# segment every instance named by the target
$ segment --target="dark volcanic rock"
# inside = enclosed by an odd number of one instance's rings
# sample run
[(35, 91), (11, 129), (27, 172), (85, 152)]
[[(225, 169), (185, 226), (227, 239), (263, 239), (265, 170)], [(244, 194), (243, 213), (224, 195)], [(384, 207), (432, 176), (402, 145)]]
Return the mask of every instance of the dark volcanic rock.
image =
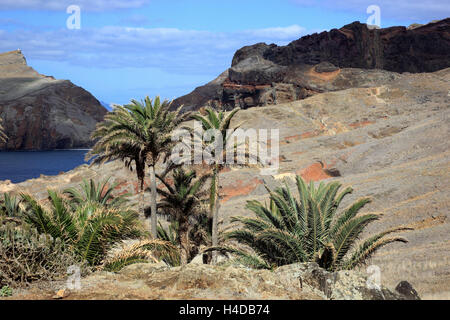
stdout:
[(174, 106), (185, 105), (187, 110), (198, 109), (208, 104), (213, 106), (229, 109), (236, 107), (245, 108), (300, 100), (318, 93), (386, 83), (387, 77), (394, 79), (395, 75), (380, 71), (383, 70), (397, 73), (408, 72), (414, 73), (425, 72), (432, 72), (450, 67), (450, 17), (443, 20), (414, 28), (396, 27), (381, 29), (370, 29), (364, 24), (357, 22), (326, 32), (312, 34), (295, 41), (286, 46), (269, 45), (262, 43), (244, 47), (235, 53), (231, 68), (214, 81), (202, 87), (197, 88), (193, 93), (175, 100)]
[(403, 295), (407, 300), (420, 300), (419, 294), (417, 292), (409, 282), (405, 281), (401, 281), (396, 287), (395, 290), (399, 293)]
[(7, 144), (0, 145), (0, 149), (23, 150), (36, 150), (78, 148), (88, 147), (91, 145), (90, 136), (97, 122), (101, 121), (106, 113), (106, 110), (95, 97), (85, 90), (65, 80), (56, 80), (52, 77), (43, 76), (39, 74), (26, 64), (25, 58), (20, 51), (8, 52), (0, 55), (0, 116), (3, 120), (5, 131), (9, 138)]

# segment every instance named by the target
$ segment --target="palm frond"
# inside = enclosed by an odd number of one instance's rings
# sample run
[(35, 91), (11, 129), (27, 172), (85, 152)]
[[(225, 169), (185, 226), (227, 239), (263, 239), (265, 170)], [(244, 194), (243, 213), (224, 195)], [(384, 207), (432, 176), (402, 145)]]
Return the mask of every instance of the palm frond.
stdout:
[(338, 208), (344, 197), (352, 192), (352, 188), (348, 187), (340, 193), (341, 184), (337, 182), (321, 183), (316, 187), (311, 181), (308, 185), (299, 175), (296, 180), (298, 198), (295, 198), (286, 184), (274, 191), (268, 190), (270, 197), (270, 204), (266, 206), (257, 201), (248, 201), (246, 208), (254, 212), (257, 218), (239, 217), (232, 218), (232, 222), (239, 223), (242, 227), (226, 233), (226, 239), (235, 241), (254, 252), (259, 259), (263, 259), (267, 265), (279, 266), (299, 262), (316, 261), (321, 267), (331, 270), (346, 268), (352, 268), (364, 262), (379, 248), (395, 241), (403, 241), (403, 238), (397, 237), (383, 240), (383, 236), (406, 229), (398, 228), (386, 231), (368, 239), (353, 254), (347, 261), (346, 258), (354, 248), (356, 243), (364, 230), (370, 223), (379, 219), (378, 215), (372, 214), (358, 215), (359, 211), (371, 201), (367, 197), (357, 201), (341, 213), (337, 213)]

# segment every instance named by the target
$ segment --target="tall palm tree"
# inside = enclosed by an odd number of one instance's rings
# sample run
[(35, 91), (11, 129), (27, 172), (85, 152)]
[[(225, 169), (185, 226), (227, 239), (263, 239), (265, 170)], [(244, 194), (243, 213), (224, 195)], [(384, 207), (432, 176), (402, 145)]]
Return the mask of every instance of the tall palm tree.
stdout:
[(140, 183), (141, 200), (143, 197), (146, 165), (150, 168), (151, 188), (151, 232), (153, 237), (157, 238), (156, 202), (157, 198), (155, 165), (163, 157), (165, 161), (175, 143), (171, 139), (172, 132), (179, 124), (187, 118), (188, 114), (180, 115), (181, 106), (177, 111), (170, 111), (171, 103), (166, 100), (161, 103), (160, 98), (151, 99), (147, 97), (142, 101), (131, 100), (131, 104), (123, 106), (115, 106), (114, 110), (106, 115), (104, 121), (99, 124), (92, 135), (92, 139), (99, 139), (87, 157), (90, 159), (94, 157), (93, 164), (103, 163), (107, 161), (119, 159), (123, 161), (128, 169), (132, 169), (133, 163)]
[(3, 122), (1, 118), (0, 119), (0, 143), (5, 143), (7, 140), (7, 136), (4, 131), (4, 127), (2, 126), (2, 122)]
[(102, 182), (95, 183), (93, 179), (90, 179), (88, 183), (85, 179), (79, 188), (71, 188), (65, 189), (63, 193), (68, 196), (72, 205), (78, 206), (84, 203), (97, 203), (103, 206), (108, 207), (119, 207), (123, 205), (128, 201), (127, 196), (130, 194), (126, 194), (115, 196), (112, 194), (118, 183), (115, 183), (109, 186), (109, 178)]
[(90, 265), (98, 265), (105, 257), (108, 249), (116, 243), (129, 238), (139, 238), (142, 234), (137, 212), (126, 208), (109, 208), (93, 202), (81, 204), (76, 207), (71, 206), (63, 197), (52, 191), (48, 191), (49, 197), (49, 205), (45, 206), (31, 196), (26, 194), (22, 194), (22, 198), (25, 206), (23, 213), (25, 222), (37, 230), (41, 234), (51, 235), (54, 239), (58, 238), (67, 245), (72, 247), (75, 253), (81, 261), (85, 261)]
[[(217, 130), (221, 133), (222, 141), (220, 142), (222, 146), (226, 146), (230, 136), (237, 128), (230, 129), (230, 123), (233, 118), (240, 109), (238, 108), (234, 109), (227, 115), (222, 111), (218, 112), (211, 108), (206, 108), (206, 116), (202, 116), (201, 114), (196, 114), (192, 115), (192, 119), (199, 121), (202, 125), (203, 130)], [(210, 204), (210, 212), (212, 219), (212, 247), (218, 247), (218, 231), (219, 209), (220, 205), (219, 201), (220, 171), (227, 165), (226, 163), (217, 161), (218, 155), (213, 154), (213, 163), (210, 165), (212, 173)], [(213, 251), (213, 260), (215, 260), (215, 254)], [(217, 143), (213, 139), (210, 143)], [(221, 152), (226, 153), (225, 148)], [(214, 153), (214, 149), (213, 147), (212, 153)]]
[(412, 229), (403, 227), (388, 230), (368, 238), (357, 247), (356, 243), (365, 228), (371, 223), (379, 219), (379, 215), (373, 214), (358, 215), (359, 211), (371, 200), (367, 198), (360, 199), (338, 214), (337, 210), (345, 196), (353, 192), (350, 187), (338, 194), (341, 184), (337, 182), (327, 184), (321, 183), (316, 189), (313, 183), (307, 185), (301, 177), (297, 176), (298, 200), (293, 196), (287, 185), (270, 192), (270, 205), (267, 206), (257, 201), (249, 201), (246, 207), (256, 214), (256, 218), (236, 217), (232, 221), (243, 223), (243, 228), (229, 232), (226, 237), (249, 247), (257, 254), (233, 248), (221, 248), (238, 255), (242, 261), (258, 268), (271, 268), (292, 263), (314, 261), (327, 270), (352, 269), (362, 264), (381, 247), (393, 242), (408, 242), (404, 238), (396, 236), (390, 237), (385, 237), (395, 232)]
[[(192, 230), (191, 221), (202, 213), (202, 201), (203, 187), (210, 175), (205, 175), (198, 177), (195, 171), (186, 171), (182, 168), (177, 168), (173, 173), (173, 186), (158, 176), (163, 184), (165, 188), (158, 188), (158, 193), (162, 194), (162, 200), (158, 204), (158, 208), (174, 222), (171, 228), (176, 228), (178, 232), (177, 239), (181, 248), (181, 263), (186, 264), (192, 257), (190, 234)], [(160, 227), (160, 234), (170, 240), (170, 233), (164, 232)]]

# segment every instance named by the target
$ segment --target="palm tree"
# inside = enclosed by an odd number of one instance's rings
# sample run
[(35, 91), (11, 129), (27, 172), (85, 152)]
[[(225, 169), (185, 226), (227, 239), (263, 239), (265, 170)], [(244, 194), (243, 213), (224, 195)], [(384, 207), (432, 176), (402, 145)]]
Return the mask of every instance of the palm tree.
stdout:
[(338, 208), (345, 196), (354, 191), (350, 187), (338, 194), (341, 185), (338, 181), (327, 184), (321, 183), (316, 189), (313, 183), (307, 185), (301, 177), (297, 176), (296, 182), (299, 198), (294, 197), (287, 185), (270, 192), (270, 205), (266, 206), (257, 201), (249, 201), (246, 207), (256, 214), (256, 218), (236, 217), (232, 221), (242, 223), (244, 227), (230, 232), (225, 237), (252, 248), (253, 252), (231, 248), (221, 249), (237, 254), (241, 261), (258, 268), (271, 268), (292, 263), (314, 261), (327, 270), (352, 269), (364, 263), (380, 248), (390, 243), (398, 241), (407, 242), (403, 237), (385, 237), (395, 232), (412, 229), (403, 227), (388, 230), (368, 238), (356, 248), (356, 242), (366, 227), (371, 223), (379, 219), (379, 215), (373, 214), (358, 215), (359, 211), (371, 200), (367, 198), (360, 199), (341, 212), (337, 213)]
[(106, 255), (108, 249), (117, 243), (125, 239), (140, 237), (143, 233), (139, 221), (137, 212), (129, 209), (117, 207), (106, 207), (94, 202), (85, 203), (75, 207), (71, 205), (62, 197), (53, 191), (48, 191), (49, 199), (49, 205), (45, 206), (29, 195), (22, 194), (22, 198), (25, 206), (23, 213), (25, 222), (35, 228), (39, 234), (51, 235), (54, 239), (59, 238), (65, 244), (72, 247), (74, 251), (81, 261), (85, 261), (90, 265), (99, 265)]
[(77, 206), (86, 203), (96, 203), (102, 206), (109, 207), (119, 207), (125, 204), (128, 200), (127, 198), (129, 194), (125, 194), (117, 196), (113, 196), (112, 194), (118, 183), (115, 183), (111, 185), (108, 185), (109, 179), (102, 182), (95, 183), (93, 179), (90, 179), (90, 181), (83, 180), (83, 182), (79, 188), (71, 188), (65, 189), (63, 193), (68, 196), (72, 205)]
[(5, 193), (2, 200), (0, 200), (0, 213), (3, 212), (7, 217), (12, 218), (20, 218), (21, 214), (20, 203), (20, 201), (18, 197), (9, 195), (10, 194)]
[(89, 159), (95, 157), (92, 164), (98, 164), (117, 159), (123, 160), (127, 168), (132, 169), (133, 163), (140, 183), (141, 198), (143, 201), (144, 184), (146, 164), (150, 167), (152, 196), (151, 203), (151, 235), (156, 238), (157, 234), (156, 202), (157, 198), (155, 165), (163, 155), (167, 158), (175, 142), (171, 141), (171, 133), (189, 114), (180, 115), (181, 106), (176, 112), (170, 112), (171, 102), (166, 100), (161, 103), (160, 98), (156, 97), (154, 101), (147, 96), (142, 102), (132, 100), (130, 104), (123, 106), (115, 106), (114, 110), (106, 115), (104, 121), (99, 124), (92, 135), (92, 139), (99, 139), (88, 156)]
[(1, 118), (0, 119), (0, 143), (5, 143), (7, 140), (7, 136), (4, 131), (4, 127), (2, 126), (2, 122), (3, 122)]
[[(223, 145), (221, 146), (226, 146), (230, 136), (232, 135), (237, 128), (230, 129), (230, 123), (233, 118), (240, 109), (239, 108), (233, 109), (226, 117), (223, 111), (216, 112), (213, 108), (206, 108), (207, 115), (203, 116), (200, 114), (196, 114), (192, 115), (192, 118), (200, 122), (202, 125), (203, 130), (217, 130), (221, 133), (222, 141), (220, 142), (211, 141), (211, 144), (218, 143)], [(220, 206), (219, 201), (219, 189), (220, 185), (219, 176), (220, 172), (227, 164), (217, 161), (218, 155), (213, 154), (214, 161), (211, 165), (212, 174), (210, 204), (210, 212), (212, 219), (212, 247), (218, 247), (218, 231), (219, 209)], [(213, 260), (215, 260), (215, 254), (213, 251)], [(221, 152), (226, 153), (225, 148)], [(214, 154), (214, 147), (212, 152)]]
[(157, 176), (163, 184), (165, 188), (158, 188), (158, 193), (162, 194), (162, 199), (158, 205), (163, 214), (167, 215), (173, 223), (169, 229), (169, 233), (160, 227), (159, 234), (168, 240), (174, 240), (172, 236), (172, 230), (176, 229), (178, 243), (181, 248), (181, 263), (186, 264), (192, 257), (192, 253), (190, 235), (192, 228), (191, 224), (194, 219), (202, 213), (202, 189), (210, 175), (204, 175), (198, 178), (195, 171), (186, 171), (182, 168), (177, 168), (173, 173), (173, 186), (159, 176)]

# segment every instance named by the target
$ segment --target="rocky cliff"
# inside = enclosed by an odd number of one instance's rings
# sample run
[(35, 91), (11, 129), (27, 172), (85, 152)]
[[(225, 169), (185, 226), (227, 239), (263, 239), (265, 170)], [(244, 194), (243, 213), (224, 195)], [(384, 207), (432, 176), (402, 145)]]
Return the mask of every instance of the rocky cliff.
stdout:
[(52, 77), (41, 75), (26, 64), (25, 56), (19, 50), (0, 54), (0, 116), (3, 120), (5, 131), (9, 138), (7, 144), (0, 144), (0, 149), (21, 150), (35, 150), (80, 148), (89, 147), (91, 143), (89, 137), (97, 122), (101, 121), (106, 113), (106, 110), (95, 97), (85, 90), (66, 80), (56, 80)]
[(355, 22), (338, 29), (306, 36), (285, 46), (269, 45), (262, 43), (240, 49), (235, 54), (230, 68), (213, 81), (176, 100), (174, 106), (185, 105), (186, 110), (198, 109), (208, 104), (227, 109), (236, 107), (245, 108), (300, 100), (318, 93), (340, 90), (357, 87), (368, 87), (386, 82), (389, 76), (383, 70), (400, 73), (407, 72), (414, 73), (439, 71), (450, 66), (450, 18), (424, 25), (409, 28), (401, 27), (393, 27), (382, 29), (369, 29), (367, 25)]

